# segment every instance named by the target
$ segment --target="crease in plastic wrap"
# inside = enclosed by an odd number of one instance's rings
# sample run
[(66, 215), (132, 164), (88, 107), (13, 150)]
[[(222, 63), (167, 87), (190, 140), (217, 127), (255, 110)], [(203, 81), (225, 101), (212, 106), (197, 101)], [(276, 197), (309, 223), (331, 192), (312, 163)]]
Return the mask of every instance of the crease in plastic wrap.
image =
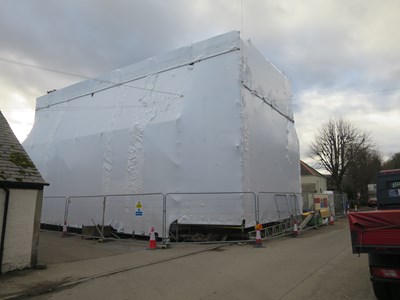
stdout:
[[(38, 99), (34, 127), (23, 145), (50, 186), (46, 188), (42, 219), (44, 223), (62, 224), (63, 200), (54, 196), (89, 196), (73, 199), (67, 222), (78, 226), (101, 222), (101, 200), (92, 195), (118, 195), (125, 194), (170, 193), (166, 199), (167, 223), (239, 225), (244, 219), (247, 227), (255, 225), (255, 208), (253, 196), (249, 194), (180, 194), (187, 192), (256, 192), (264, 191), (300, 193), (299, 149), (291, 109), (290, 85), (286, 77), (269, 62), (250, 43), (240, 40), (239, 32), (230, 32), (168, 53), (59, 90)], [(152, 225), (161, 234), (163, 204), (161, 195), (137, 195), (133, 196), (109, 196), (106, 201), (105, 224), (115, 225), (120, 232), (147, 234)], [(281, 203), (276, 204), (276, 197), (268, 194), (260, 204), (260, 222), (277, 221), (286, 210), (278, 212), (277, 207), (289, 206), (288, 199), (278, 199)], [(301, 210), (302, 200), (298, 197), (296, 206)]]

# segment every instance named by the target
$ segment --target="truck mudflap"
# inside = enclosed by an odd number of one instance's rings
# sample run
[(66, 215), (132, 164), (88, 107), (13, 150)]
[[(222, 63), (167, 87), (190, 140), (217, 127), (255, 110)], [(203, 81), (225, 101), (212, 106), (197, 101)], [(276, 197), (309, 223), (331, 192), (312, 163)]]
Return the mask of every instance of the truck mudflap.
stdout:
[(400, 254), (400, 210), (375, 210), (377, 211), (355, 212), (349, 213), (348, 217), (349, 221), (351, 236), (352, 247), (353, 253), (373, 253), (375, 252), (393, 254)]

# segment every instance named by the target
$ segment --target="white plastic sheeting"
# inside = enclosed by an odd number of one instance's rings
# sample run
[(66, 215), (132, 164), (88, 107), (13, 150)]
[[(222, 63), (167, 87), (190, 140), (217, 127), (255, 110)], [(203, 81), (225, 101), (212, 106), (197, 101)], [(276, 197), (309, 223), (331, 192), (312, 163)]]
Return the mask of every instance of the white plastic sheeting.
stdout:
[[(271, 191), (300, 193), (299, 148), (292, 115), (290, 86), (287, 78), (268, 61), (248, 42), (241, 40), (238, 32), (230, 32), (112, 72), (51, 93), (38, 99), (34, 127), (23, 145), (50, 186), (45, 189), (45, 196), (97, 195), (114, 194), (240, 191), (245, 192)], [(175, 222), (195, 224), (241, 224), (244, 218), (249, 226), (254, 224), (254, 201), (247, 195), (192, 196), (176, 195), (167, 196), (167, 223)], [(120, 232), (148, 232), (150, 226), (156, 226), (156, 231), (161, 232), (162, 204), (157, 197), (148, 200), (136, 197), (126, 197), (122, 199), (111, 198), (107, 200), (106, 223), (117, 225)], [(272, 196), (260, 203), (260, 222), (276, 221), (279, 216)], [(90, 222), (91, 209), (82, 200), (82, 205), (74, 200), (75, 210), (80, 214), (79, 223)], [(56, 223), (55, 216), (61, 215), (46, 200), (41, 221)], [(143, 207), (143, 213), (140, 217), (134, 213), (139, 201)], [(297, 204), (300, 209), (302, 204), (300, 197)], [(119, 212), (110, 215), (109, 211)]]

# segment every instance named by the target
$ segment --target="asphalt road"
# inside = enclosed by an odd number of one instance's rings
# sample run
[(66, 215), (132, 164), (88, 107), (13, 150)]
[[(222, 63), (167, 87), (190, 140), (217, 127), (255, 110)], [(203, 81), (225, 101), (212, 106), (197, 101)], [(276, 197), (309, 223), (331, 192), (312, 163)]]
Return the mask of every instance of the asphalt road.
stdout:
[(66, 288), (32, 298), (33, 299), (192, 299), (298, 299), (355, 299), (370, 300), (375, 299), (369, 279), (366, 254), (359, 257), (351, 253), (350, 238), (346, 219), (341, 219), (332, 226), (325, 226), (317, 230), (309, 230), (296, 239), (290, 237), (271, 240), (264, 243), (264, 248), (254, 248), (250, 245), (232, 245), (172, 260), (163, 261), (141, 268), (134, 269), (91, 280)]

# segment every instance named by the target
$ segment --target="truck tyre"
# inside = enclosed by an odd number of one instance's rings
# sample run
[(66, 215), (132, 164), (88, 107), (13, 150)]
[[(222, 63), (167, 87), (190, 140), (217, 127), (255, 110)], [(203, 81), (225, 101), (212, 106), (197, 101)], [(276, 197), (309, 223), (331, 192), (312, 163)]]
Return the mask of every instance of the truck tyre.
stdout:
[(378, 300), (389, 300), (393, 298), (391, 298), (390, 287), (384, 282), (378, 282), (374, 281), (372, 282), (374, 293), (375, 295)]
[(374, 293), (375, 295), (378, 300), (385, 300), (383, 299), (390, 300), (396, 300), (400, 299), (400, 287), (399, 283), (394, 283), (384, 282), (374, 281), (372, 282)]

